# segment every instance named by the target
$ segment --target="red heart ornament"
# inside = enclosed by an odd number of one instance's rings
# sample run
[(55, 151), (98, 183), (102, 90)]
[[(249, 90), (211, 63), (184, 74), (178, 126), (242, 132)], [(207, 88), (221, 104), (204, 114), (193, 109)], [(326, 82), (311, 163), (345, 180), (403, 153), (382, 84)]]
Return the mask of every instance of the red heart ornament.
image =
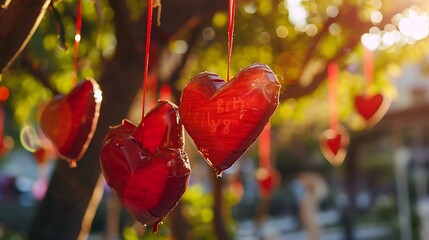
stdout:
[(79, 82), (71, 92), (64, 96), (59, 95), (49, 102), (42, 112), (40, 120), (40, 126), (43, 131), (56, 147), (61, 157), (70, 163), (70, 167), (76, 167), (76, 162), (81, 159), (89, 144), (93, 136), (98, 120), (100, 107), (102, 99), (100, 87), (96, 81), (91, 79)]
[(260, 195), (265, 198), (271, 197), (275, 190), (278, 186), (280, 181), (280, 175), (277, 171), (273, 169), (269, 169), (262, 167), (257, 169), (256, 175), (257, 183), (258, 181)]
[(338, 132), (333, 129), (328, 129), (324, 131), (321, 135), (320, 140), (320, 146), (322, 153), (325, 157), (332, 165), (337, 166), (341, 165), (345, 158), (347, 152), (347, 148), (349, 143), (349, 136), (344, 128), (339, 128)]
[(159, 101), (155, 107), (148, 113), (137, 127), (127, 120), (123, 120), (122, 124), (111, 129), (105, 138), (105, 142), (100, 152), (100, 160), (102, 171), (107, 183), (113, 190), (131, 215), (139, 222), (147, 226), (153, 225), (153, 231), (156, 232), (158, 224), (176, 205), (186, 190), (191, 171), (188, 157), (184, 150), (183, 129), (176, 106), (168, 101)]
[(279, 97), (280, 85), (276, 76), (268, 66), (257, 63), (239, 71), (229, 82), (225, 82), (217, 74), (205, 72), (193, 77), (183, 91), (179, 108), (180, 116), (187, 131), (195, 143), (199, 151), (211, 167), (215, 169), (219, 177), (224, 169), (228, 168), (247, 150), (260, 134), (279, 104)]
[(375, 125), (379, 121), (380, 121), (387, 111), (390, 105), (390, 101), (389, 101), (380, 94), (379, 93), (374, 95), (369, 95), (365, 94), (356, 96), (354, 102), (356, 110), (359, 114), (365, 120), (368, 127)]

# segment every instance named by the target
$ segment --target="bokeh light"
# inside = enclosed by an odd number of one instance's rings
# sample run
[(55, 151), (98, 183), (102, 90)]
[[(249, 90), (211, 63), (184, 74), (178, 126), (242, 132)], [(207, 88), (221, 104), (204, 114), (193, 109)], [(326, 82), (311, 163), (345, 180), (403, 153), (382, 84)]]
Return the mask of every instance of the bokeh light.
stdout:
[(379, 46), (381, 42), (381, 40), (379, 34), (376, 34), (366, 33), (361, 37), (361, 41), (364, 46), (370, 50), (376, 50)]
[[(393, 23), (386, 24), (383, 31), (374, 26), (366, 33), (361, 36), (361, 41), (364, 46), (370, 50), (383, 49), (397, 45), (397, 46), (401, 46), (405, 44), (413, 44), (420, 40), (427, 38), (429, 35), (429, 15), (425, 12), (420, 11), (413, 6), (402, 13), (397, 14), (391, 19)], [(371, 20), (374, 24), (382, 22), (383, 16), (378, 10), (372, 12), (371, 16)]]
[(413, 38), (415, 40), (420, 40), (425, 38), (428, 37), (429, 33), (429, 16), (425, 13), (417, 13), (414, 9), (410, 9), (407, 16), (403, 16), (400, 20), (398, 26), (401, 33), (406, 36), (409, 37)]
[(34, 128), (30, 125), (26, 125), (21, 129), (20, 133), (20, 137), (21, 145), (27, 150), (31, 152), (33, 152), (40, 147), (40, 140)]
[(338, 7), (334, 5), (330, 5), (329, 7), (328, 5), (326, 12), (329, 17), (333, 18), (337, 16), (339, 12), (339, 8)]
[(306, 31), (305, 29), (307, 25), (307, 19), (309, 15), (308, 11), (306, 9), (302, 4), (301, 0), (287, 0), (285, 3), (289, 13), (289, 20), (295, 27), (298, 31), (304, 32)]
[(288, 27), (282, 26), (278, 26), (276, 29), (276, 33), (279, 38), (286, 38), (288, 36), (289, 32), (290, 31), (286, 28)]
[(377, 10), (375, 12), (374, 10), (371, 14), (371, 20), (373, 24), (377, 24), (379, 23), (383, 20), (383, 16), (381, 12)]

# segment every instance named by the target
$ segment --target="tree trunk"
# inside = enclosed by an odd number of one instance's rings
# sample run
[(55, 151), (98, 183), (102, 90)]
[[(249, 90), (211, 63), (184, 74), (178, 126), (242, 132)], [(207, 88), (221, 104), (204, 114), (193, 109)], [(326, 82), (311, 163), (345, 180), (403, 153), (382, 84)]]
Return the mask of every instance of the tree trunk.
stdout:
[(228, 235), (224, 224), (223, 213), (224, 209), (223, 196), (222, 192), (223, 190), (223, 179), (216, 176), (216, 174), (212, 174), (213, 194), (214, 199), (213, 204), (214, 220), (213, 222), (214, 226), (214, 230), (216, 238), (217, 239), (227, 240), (230, 239)]
[(354, 222), (355, 208), (356, 186), (357, 171), (356, 160), (358, 152), (356, 148), (358, 146), (355, 142), (351, 142), (350, 147), (348, 151), (348, 156), (345, 161), (344, 178), (347, 196), (349, 200), (347, 205), (343, 208), (342, 215), (342, 219), (344, 230), (345, 237), (343, 238), (346, 240), (355, 240), (354, 233)]

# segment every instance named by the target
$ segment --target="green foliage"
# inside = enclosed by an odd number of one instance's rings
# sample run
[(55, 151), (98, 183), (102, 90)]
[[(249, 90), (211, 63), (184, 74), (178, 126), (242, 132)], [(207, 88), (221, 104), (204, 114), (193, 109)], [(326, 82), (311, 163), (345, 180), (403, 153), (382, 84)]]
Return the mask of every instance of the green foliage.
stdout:
[[(57, 34), (57, 24), (53, 15), (48, 11), (40, 25), (33, 36), (26, 51), (23, 55), (30, 59), (31, 63), (35, 69), (45, 75), (52, 86), (62, 94), (69, 92), (72, 87), (73, 63), (73, 49), (75, 30), (75, 2), (70, 0), (56, 3), (55, 7), (59, 12), (65, 27), (65, 38), (68, 51), (61, 48)], [(104, 60), (112, 57), (115, 50), (116, 40), (111, 22), (113, 15), (112, 9), (107, 4), (102, 4), (102, 9), (104, 24), (101, 30), (100, 25), (93, 2), (88, 0), (82, 0), (83, 17), (82, 36), (79, 51), (79, 70), (78, 81), (83, 78), (90, 77), (97, 79), (100, 75), (103, 69), (101, 66)], [(22, 125), (30, 121), (36, 120), (36, 116), (39, 110), (39, 103), (49, 101), (52, 96), (51, 91), (41, 85), (39, 79), (35, 78), (28, 69), (20, 65), (18, 59), (16, 64), (11, 68), (9, 73), (3, 75), (2, 82), (11, 89), (11, 97), (7, 102), (14, 111), (14, 119), (18, 125)]]
[(45, 88), (32, 76), (26, 73), (20, 73), (9, 76), (7, 81), (4, 81), (5, 85), (10, 89), (11, 93), (7, 102), (13, 110), (15, 122), (20, 126), (24, 124), (29, 121), (35, 121), (39, 102), (45, 102), (51, 98), (52, 94)]
[(193, 232), (197, 239), (215, 239), (213, 228), (213, 212), (211, 207), (213, 204), (213, 198), (212, 194), (208, 194), (202, 185), (194, 185), (189, 187), (184, 195), (182, 200), (184, 203), (185, 212), (186, 217), (190, 222), (193, 228)]

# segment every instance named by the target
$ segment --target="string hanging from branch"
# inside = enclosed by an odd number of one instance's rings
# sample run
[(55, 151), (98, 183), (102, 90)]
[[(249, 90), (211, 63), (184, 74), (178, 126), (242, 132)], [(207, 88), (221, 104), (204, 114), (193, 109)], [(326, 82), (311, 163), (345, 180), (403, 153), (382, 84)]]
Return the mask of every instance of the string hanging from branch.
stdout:
[(329, 112), (329, 116), (330, 128), (337, 132), (338, 132), (339, 123), (338, 104), (338, 65), (335, 63), (330, 63), (328, 66), (328, 90)]
[(265, 127), (261, 133), (259, 137), (259, 143), (258, 147), (259, 155), (259, 167), (270, 169), (271, 167), (270, 157), (271, 145), (271, 125), (269, 122)]
[(365, 86), (365, 90), (364, 94), (368, 95), (369, 94), (369, 90), (373, 81), (374, 71), (374, 52), (364, 47), (364, 70)]
[(258, 146), (259, 154), (259, 167), (256, 172), (256, 177), (258, 184), (261, 197), (266, 198), (271, 197), (278, 185), (280, 181), (280, 176), (276, 169), (271, 166), (271, 158), (270, 154), (271, 150), (271, 124), (267, 122), (267, 124), (261, 133), (259, 137), (259, 142)]
[(72, 85), (75, 86), (77, 81), (77, 77), (79, 61), (79, 47), (81, 39), (82, 18), (82, 5), (81, 0), (78, 0), (77, 3), (76, 25), (76, 31), (74, 39), (74, 45), (73, 64), (73, 70)]
[(153, 0), (149, 0), (148, 3), (147, 19), (146, 32), (145, 54), (144, 61), (143, 85), (142, 88), (142, 120), (144, 117), (145, 113), (144, 109), (145, 109), (146, 92), (149, 67), (150, 48), (151, 32), (152, 25), (153, 11)]
[(227, 75), (227, 81), (231, 80), (230, 79), (230, 67), (232, 52), (233, 43), (234, 33), (235, 13), (236, 0), (231, 0), (229, 1), (228, 10), (228, 54)]

